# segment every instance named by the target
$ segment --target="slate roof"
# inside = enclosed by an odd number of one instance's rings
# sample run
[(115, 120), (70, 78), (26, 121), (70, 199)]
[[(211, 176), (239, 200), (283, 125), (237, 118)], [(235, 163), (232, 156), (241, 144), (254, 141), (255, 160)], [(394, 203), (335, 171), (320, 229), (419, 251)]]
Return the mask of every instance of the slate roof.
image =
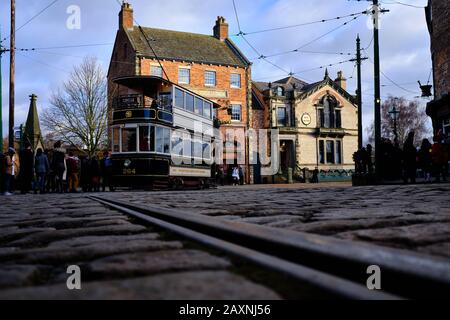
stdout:
[[(233, 43), (231, 40), (221, 41), (213, 36), (191, 33), (143, 27), (142, 30), (150, 41), (153, 48), (156, 54), (160, 59), (184, 61), (201, 63), (232, 66), (247, 67), (250, 63)], [(139, 27), (135, 26), (133, 29), (125, 30), (132, 44), (138, 55), (142, 55), (148, 57), (155, 57)]]
[[(311, 94), (327, 85), (331, 86), (333, 88), (349, 101), (352, 103), (356, 103), (355, 97), (351, 95), (345, 90), (335, 83), (327, 74), (323, 80), (313, 83), (309, 84), (301, 80), (291, 76), (286, 78), (275, 81), (271, 83), (273, 89), (274, 89), (280, 86), (284, 88), (286, 92), (290, 92), (294, 90), (292, 84), (296, 84), (296, 90), (300, 93), (299, 98), (303, 99)], [(255, 86), (261, 93), (265, 94), (269, 89), (269, 82), (252, 82)]]
[[(286, 92), (287, 91), (292, 91), (293, 89), (293, 84), (295, 84), (297, 89), (298, 90), (302, 91), (302, 89), (309, 85), (305, 82), (299, 79), (292, 76), (285, 78), (272, 82), (272, 88), (275, 88), (280, 86), (284, 88)], [(267, 82), (254, 82), (254, 83), (260, 91), (265, 91), (269, 89), (269, 83)]]

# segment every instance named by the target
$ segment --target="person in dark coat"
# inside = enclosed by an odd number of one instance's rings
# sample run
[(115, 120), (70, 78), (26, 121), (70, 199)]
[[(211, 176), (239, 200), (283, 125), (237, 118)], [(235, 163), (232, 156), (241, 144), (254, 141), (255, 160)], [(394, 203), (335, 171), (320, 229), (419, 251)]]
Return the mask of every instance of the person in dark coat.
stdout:
[(244, 185), (244, 172), (242, 167), (240, 166), (238, 167), (239, 171), (239, 181), (240, 185)]
[(89, 164), (89, 159), (85, 156), (80, 158), (80, 162), (81, 160), (80, 177), (80, 185), (82, 189), (83, 192), (88, 192), (90, 189), (90, 183)]
[(93, 156), (89, 164), (89, 170), (91, 185), (93, 193), (94, 192), (99, 192), (100, 188), (100, 179), (101, 175), (99, 162), (97, 157)]
[(65, 155), (65, 150), (61, 148), (61, 142), (56, 142), (54, 146), (52, 164), (51, 166), (53, 171), (55, 175), (56, 189), (57, 192), (62, 193), (64, 192), (64, 179), (63, 181), (64, 174), (65, 170), (66, 172)]
[(19, 154), (19, 157), (21, 165), (20, 175), (19, 179), (21, 187), (21, 194), (26, 194), (31, 190), (34, 174), (34, 160), (33, 162), (34, 155), (30, 143), (25, 143), (25, 149), (21, 150)]
[(46, 177), (48, 173), (50, 170), (50, 164), (47, 156), (43, 153), (42, 149), (39, 148), (36, 155), (35, 160), (35, 165), (36, 181), (34, 189), (34, 191), (36, 194), (38, 189), (42, 195), (45, 193), (45, 187)]
[(4, 192), (4, 179), (5, 161), (5, 155), (0, 151), (0, 194), (3, 194)]
[(425, 181), (426, 182), (431, 182), (432, 164), (432, 146), (428, 139), (423, 139), (420, 150), (419, 149), (418, 156), (418, 163), (420, 168), (422, 169)]
[(108, 187), (110, 192), (114, 192), (114, 188), (112, 184), (113, 164), (111, 157), (111, 153), (107, 151), (106, 150), (103, 154), (103, 158), (101, 162), (102, 185), (102, 191), (104, 192), (106, 191), (106, 187)]
[(412, 130), (408, 135), (408, 136), (404, 144), (403, 151), (404, 176), (404, 183), (408, 183), (410, 180), (412, 184), (416, 182), (416, 178), (417, 162), (416, 164), (417, 152), (416, 148), (414, 145), (414, 135), (416, 134)]

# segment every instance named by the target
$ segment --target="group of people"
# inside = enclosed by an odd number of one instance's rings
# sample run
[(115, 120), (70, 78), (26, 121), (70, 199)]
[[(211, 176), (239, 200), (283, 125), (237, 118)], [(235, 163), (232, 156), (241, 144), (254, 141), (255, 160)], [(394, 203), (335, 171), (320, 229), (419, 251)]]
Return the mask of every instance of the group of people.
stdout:
[[(440, 130), (433, 139), (433, 144), (427, 139), (423, 139), (418, 149), (414, 143), (415, 134), (413, 131), (409, 133), (402, 149), (397, 143), (393, 143), (390, 139), (383, 138), (380, 145), (382, 162), (379, 165), (379, 171), (380, 175), (383, 180), (393, 180), (402, 179), (406, 183), (416, 183), (419, 171), (425, 182), (432, 182), (434, 176), (434, 182), (446, 181), (449, 169), (450, 151), (450, 144), (449, 137)], [(373, 158), (372, 145), (366, 147), (355, 153), (354, 158), (357, 173), (368, 174), (373, 173)]]
[(71, 151), (67, 152), (61, 147), (61, 142), (56, 142), (52, 150), (43, 150), (41, 147), (34, 151), (29, 143), (17, 154), (14, 148), (9, 148), (7, 152), (0, 157), (0, 182), (1, 193), (8, 196), (13, 195), (15, 190), (20, 190), (21, 194), (26, 194), (30, 192), (38, 193), (75, 193), (80, 191), (80, 189), (84, 192), (100, 192), (100, 187), (104, 193), (108, 187), (110, 191), (114, 191), (112, 183), (112, 161), (110, 152), (105, 151), (100, 161), (96, 155), (90, 158), (86, 157), (78, 157)]
[[(232, 167), (228, 174), (228, 179), (229, 177), (230, 182), (233, 186), (244, 185), (245, 180), (245, 176), (243, 168), (240, 166), (236, 166)], [(217, 186), (218, 185), (224, 186), (226, 181), (226, 175), (223, 166), (218, 166), (215, 174)]]

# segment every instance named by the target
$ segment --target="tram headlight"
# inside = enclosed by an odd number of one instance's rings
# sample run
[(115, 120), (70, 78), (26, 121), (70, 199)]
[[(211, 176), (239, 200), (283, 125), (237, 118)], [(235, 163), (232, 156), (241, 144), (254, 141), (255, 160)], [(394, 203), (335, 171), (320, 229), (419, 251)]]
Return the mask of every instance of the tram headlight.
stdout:
[(130, 167), (132, 162), (130, 161), (132, 160), (127, 159), (126, 161), (125, 159), (124, 166), (125, 168), (129, 168)]

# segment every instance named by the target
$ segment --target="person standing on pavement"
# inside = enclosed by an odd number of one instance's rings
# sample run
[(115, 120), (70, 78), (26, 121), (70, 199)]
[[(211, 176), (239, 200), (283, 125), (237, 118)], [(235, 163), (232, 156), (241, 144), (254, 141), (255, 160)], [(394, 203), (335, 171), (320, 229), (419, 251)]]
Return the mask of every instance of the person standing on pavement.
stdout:
[(239, 185), (239, 179), (240, 181), (239, 173), (239, 169), (236, 167), (235, 166), (232, 170), (232, 175), (233, 185), (235, 186)]
[(101, 162), (102, 183), (102, 191), (105, 192), (107, 186), (109, 187), (109, 191), (112, 192), (114, 191), (114, 187), (112, 185), (112, 179), (113, 163), (111, 158), (111, 154), (108, 150), (103, 153), (103, 158)]
[(239, 172), (239, 179), (240, 185), (244, 185), (244, 171), (242, 167), (243, 166), (239, 166), (238, 168)]
[(426, 182), (431, 182), (432, 165), (432, 161), (431, 152), (432, 146), (428, 139), (423, 139), (419, 153), (418, 151), (419, 167), (422, 169), (425, 181)]
[(404, 172), (404, 176), (403, 178), (405, 183), (408, 183), (410, 180), (412, 184), (416, 183), (417, 155), (417, 151), (414, 145), (414, 140), (415, 132), (411, 131), (408, 136), (404, 144), (403, 150)]
[(4, 195), (9, 196), (13, 195), (13, 186), (14, 180), (18, 173), (19, 169), (19, 162), (18, 162), (14, 148), (9, 148), (8, 151), (5, 156), (4, 163), (4, 191), (5, 191)]
[(90, 181), (92, 189), (92, 192), (99, 192), (100, 190), (100, 179), (101, 175), (99, 162), (96, 156), (93, 156), (89, 163)]
[(441, 182), (441, 176), (445, 182), (447, 177), (448, 167), (447, 169), (449, 159), (448, 150), (447, 152), (446, 147), (443, 142), (444, 137), (442, 131), (439, 131), (434, 138), (434, 143), (432, 149), (431, 155), (433, 164), (435, 178), (435, 182)]
[(77, 193), (78, 191), (79, 179), (79, 159), (75, 156), (73, 152), (69, 152), (69, 156), (66, 162), (67, 164), (67, 173), (68, 187), (68, 191), (72, 193)]
[(32, 184), (34, 176), (34, 160), (33, 162), (34, 155), (30, 143), (25, 143), (25, 149), (21, 150), (19, 158), (20, 159), (21, 167), (19, 179), (21, 188), (21, 194), (27, 194), (32, 188)]
[(64, 178), (64, 172), (66, 171), (65, 158), (65, 150), (61, 148), (61, 142), (56, 142), (54, 146), (53, 154), (52, 159), (52, 169), (55, 176), (56, 192), (63, 193), (64, 191), (64, 182), (63, 176)]
[(50, 168), (50, 164), (47, 155), (44, 154), (41, 148), (39, 148), (36, 155), (35, 160), (35, 164), (36, 182), (34, 190), (35, 194), (36, 194), (38, 189), (39, 190), (41, 195), (45, 193), (45, 187), (46, 177), (49, 172)]

